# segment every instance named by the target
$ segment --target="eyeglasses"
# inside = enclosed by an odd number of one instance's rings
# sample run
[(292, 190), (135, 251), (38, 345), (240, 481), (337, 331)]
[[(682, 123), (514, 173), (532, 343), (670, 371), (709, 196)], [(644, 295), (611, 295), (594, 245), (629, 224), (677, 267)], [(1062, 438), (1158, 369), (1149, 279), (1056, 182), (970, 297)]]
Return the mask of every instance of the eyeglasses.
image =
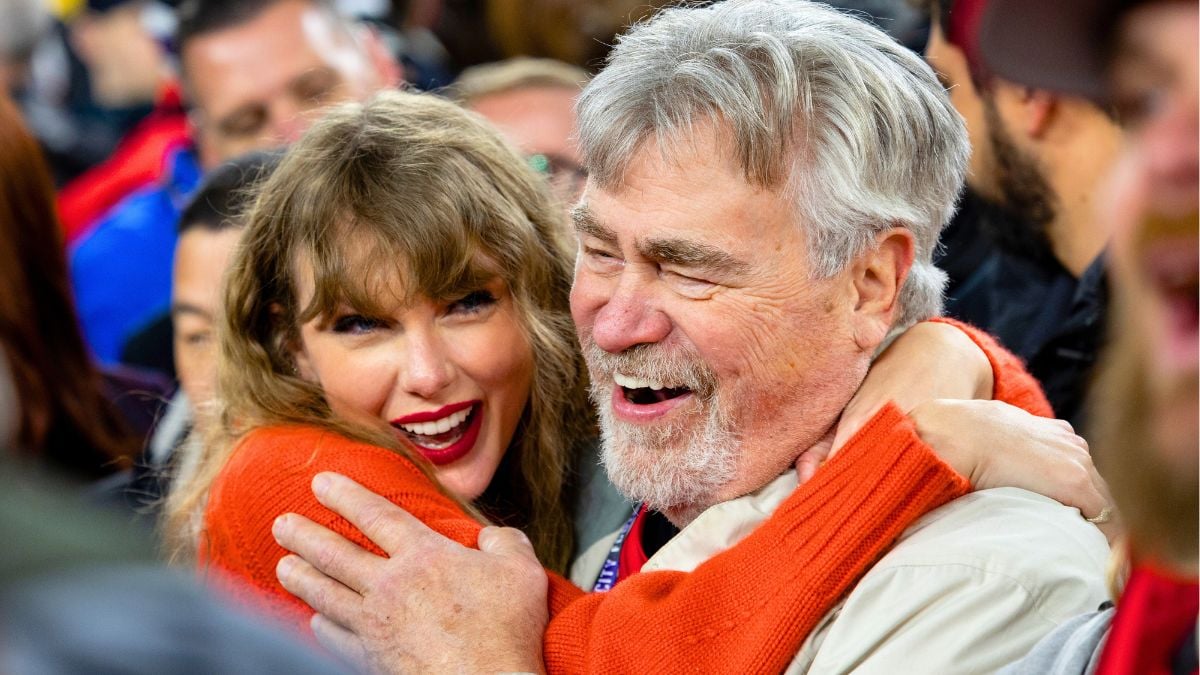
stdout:
[(527, 163), (535, 170), (547, 176), (549, 183), (556, 194), (568, 204), (573, 203), (579, 196), (588, 177), (586, 170), (570, 159), (553, 153), (539, 153), (526, 156)]

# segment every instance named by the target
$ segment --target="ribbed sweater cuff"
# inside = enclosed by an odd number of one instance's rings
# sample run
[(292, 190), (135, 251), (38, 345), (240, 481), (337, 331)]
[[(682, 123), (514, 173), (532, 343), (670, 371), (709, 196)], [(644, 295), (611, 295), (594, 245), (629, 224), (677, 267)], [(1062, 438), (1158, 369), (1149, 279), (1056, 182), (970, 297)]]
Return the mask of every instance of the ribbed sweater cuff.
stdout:
[(575, 602), (552, 620), (545, 641), (546, 663), (551, 672), (614, 671), (672, 672), (702, 670), (729, 672), (777, 672), (786, 667), (812, 629), (850, 587), (917, 517), (968, 491), (970, 486), (920, 440), (912, 424), (894, 404), (888, 404), (808, 483), (798, 488), (765, 523), (734, 547), (704, 563), (690, 574), (667, 571), (636, 574), (606, 594), (592, 595)]

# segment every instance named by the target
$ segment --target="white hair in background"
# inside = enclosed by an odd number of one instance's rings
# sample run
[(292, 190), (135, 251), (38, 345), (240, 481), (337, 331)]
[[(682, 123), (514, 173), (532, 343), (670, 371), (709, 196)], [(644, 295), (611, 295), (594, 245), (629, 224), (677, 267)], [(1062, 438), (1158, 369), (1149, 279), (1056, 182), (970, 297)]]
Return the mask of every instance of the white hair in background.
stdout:
[(970, 152), (964, 125), (932, 71), (918, 56), (866, 22), (823, 5), (803, 0), (728, 0), (709, 7), (668, 9), (627, 32), (613, 49), (607, 65), (583, 91), (578, 104), (581, 145), (590, 176), (601, 188), (619, 188), (630, 160), (646, 140), (655, 141), (664, 153), (686, 138), (697, 122), (715, 121), (729, 132), (728, 142), (749, 183), (782, 191), (795, 201), (797, 221), (806, 229), (810, 258), (817, 276), (831, 276), (872, 245), (877, 232), (899, 225), (912, 231), (916, 242), (915, 261), (902, 291), (895, 331), (940, 312), (945, 274), (931, 264), (939, 233), (953, 213)]

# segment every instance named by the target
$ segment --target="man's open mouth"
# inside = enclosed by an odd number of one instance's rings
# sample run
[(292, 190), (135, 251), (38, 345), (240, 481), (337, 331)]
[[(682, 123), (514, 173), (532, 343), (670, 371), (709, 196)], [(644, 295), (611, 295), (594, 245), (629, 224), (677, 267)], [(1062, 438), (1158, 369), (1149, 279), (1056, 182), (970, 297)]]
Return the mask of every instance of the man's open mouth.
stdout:
[(649, 405), (666, 401), (692, 393), (691, 388), (675, 383), (666, 383), (625, 375), (614, 372), (613, 379), (620, 388), (624, 397), (628, 402), (638, 405)]
[(477, 403), (468, 407), (449, 414), (439, 419), (420, 422), (403, 423), (393, 422), (392, 426), (398, 429), (412, 443), (421, 448), (437, 451), (447, 449), (461, 440), (470, 428), (481, 406)]

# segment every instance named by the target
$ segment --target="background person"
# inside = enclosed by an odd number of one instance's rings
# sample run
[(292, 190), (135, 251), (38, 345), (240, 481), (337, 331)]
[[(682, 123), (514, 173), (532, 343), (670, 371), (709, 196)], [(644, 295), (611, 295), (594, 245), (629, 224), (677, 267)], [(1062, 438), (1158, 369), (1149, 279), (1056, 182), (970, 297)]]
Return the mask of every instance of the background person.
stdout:
[(1008, 673), (1193, 673), (1197, 671), (1197, 547), (1198, 461), (1198, 353), (1197, 286), (1200, 278), (1197, 179), (1200, 174), (1200, 93), (1197, 82), (1200, 16), (1195, 3), (1167, 0), (1119, 3), (1070, 2), (1049, 4), (997, 0), (985, 23), (984, 50), (994, 68), (1019, 82), (1077, 93), (1114, 106), (1127, 132), (1127, 141), (1108, 183), (1099, 219), (1112, 229), (1111, 263), (1119, 327), (1093, 400), (1097, 461), (1111, 483), (1116, 504), (1128, 526), (1127, 549), (1131, 570), (1115, 606), (1067, 622)]
[(123, 201), (70, 251), (72, 282), (86, 339), (101, 364), (119, 362), (122, 348), (134, 334), (166, 316), (170, 299), (171, 264), (180, 209), (199, 182), (202, 171), (250, 150), (277, 147), (297, 138), (326, 106), (343, 101), (364, 99), (380, 89), (399, 83), (400, 69), (372, 33), (341, 17), (332, 4), (323, 0), (192, 0), (179, 6), (176, 42), (195, 151), (188, 148), (173, 154), (166, 180)]
[(580, 68), (548, 59), (518, 57), (506, 61), (474, 66), (463, 71), (450, 90), (453, 97), (465, 107), (484, 116), (526, 155), (534, 168), (547, 175), (556, 194), (566, 207), (572, 205), (579, 199), (586, 178), (576, 140), (577, 134), (574, 106), (580, 91), (590, 76)]
[(12, 102), (5, 98), (0, 99), (0, 226), (4, 231), (0, 239), (0, 416), (0, 443), (22, 455), (36, 457), (79, 479), (95, 479), (110, 474), (133, 458), (138, 442), (114, 406), (107, 401), (100, 376), (92, 364), (76, 325), (62, 250), (62, 237), (55, 214), (53, 186), (38, 146), (26, 130)]
[[(1087, 99), (1014, 82), (989, 70), (979, 51), (979, 26), (989, 0), (936, 0), (926, 3), (932, 23), (925, 56), (949, 92), (951, 102), (965, 120), (973, 149), (966, 179), (981, 230), (975, 236), (990, 238), (993, 250), (983, 279), (972, 282), (986, 286), (987, 310), (973, 318), (1027, 363), (1030, 371), (1042, 383), (1056, 415), (1083, 429), (1083, 400), (1103, 341), (1107, 300), (1104, 263), (1101, 253), (1108, 238), (1094, 220), (1103, 180), (1117, 156), (1122, 133), (1108, 112)], [(949, 249), (944, 257), (952, 266), (956, 255), (970, 255), (969, 251)]]
[(175, 346), (172, 351), (178, 375), (179, 389), (169, 403), (131, 476), (127, 492), (141, 512), (155, 512), (169, 488), (172, 473), (190, 470), (180, 467), (197, 459), (202, 452), (198, 447), (212, 409), (216, 378), (216, 324), (219, 313), (222, 283), (245, 224), (245, 214), (255, 197), (258, 184), (272, 173), (280, 158), (280, 152), (253, 152), (220, 165), (209, 174), (181, 215), (174, 265), (171, 313)]

